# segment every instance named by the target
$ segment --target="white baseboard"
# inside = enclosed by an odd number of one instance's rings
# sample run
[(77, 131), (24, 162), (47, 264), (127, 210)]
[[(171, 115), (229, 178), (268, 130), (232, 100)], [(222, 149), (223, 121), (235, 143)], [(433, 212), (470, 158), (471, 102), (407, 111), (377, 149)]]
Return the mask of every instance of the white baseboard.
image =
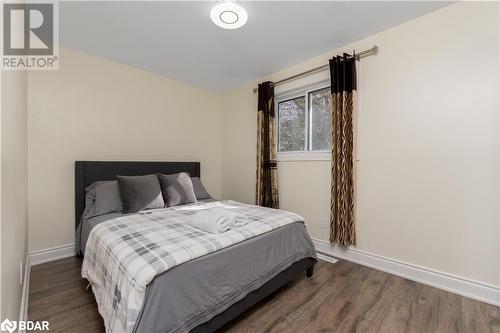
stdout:
[(75, 244), (69, 244), (67, 245), (36, 251), (30, 253), (30, 261), (32, 266), (53, 261), (70, 257), (75, 256)]
[[(30, 262), (30, 256), (31, 255), (27, 254), (25, 259), (25, 263), (23, 280), (23, 284), (21, 302), (20, 308), (19, 321), (27, 321), (28, 319), (28, 314), (29, 294), (30, 272), (31, 265)], [(19, 333), (25, 333), (25, 331), (23, 330), (19, 330)]]
[(479, 282), (453, 275), (395, 260), (352, 248), (343, 248), (321, 240), (312, 239), (319, 257), (339, 258), (366, 266), (411, 280), (434, 287), (494, 305), (500, 306), (500, 287)]

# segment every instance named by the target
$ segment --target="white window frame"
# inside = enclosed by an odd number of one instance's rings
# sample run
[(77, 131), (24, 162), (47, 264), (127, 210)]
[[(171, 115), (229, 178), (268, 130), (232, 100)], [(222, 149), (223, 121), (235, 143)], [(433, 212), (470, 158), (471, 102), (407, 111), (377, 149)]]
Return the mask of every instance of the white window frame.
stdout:
[(277, 160), (282, 162), (291, 161), (327, 161), (331, 160), (331, 150), (311, 150), (312, 146), (312, 113), (311, 106), (309, 102), (309, 94), (315, 91), (330, 87), (329, 79), (318, 83), (306, 85), (297, 89), (286, 91), (279, 94), (275, 97), (275, 109), (277, 114), (276, 121), (276, 147), (279, 148), (279, 103), (287, 101), (296, 98), (301, 97), (305, 97), (305, 114), (306, 118), (305, 125), (306, 123), (305, 134), (305, 150), (301, 151), (277, 151)]

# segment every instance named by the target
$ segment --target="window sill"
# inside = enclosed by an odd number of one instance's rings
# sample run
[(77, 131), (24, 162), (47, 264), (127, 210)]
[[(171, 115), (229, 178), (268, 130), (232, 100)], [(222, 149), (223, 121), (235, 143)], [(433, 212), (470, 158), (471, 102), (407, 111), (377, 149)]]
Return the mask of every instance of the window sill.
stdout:
[(302, 152), (277, 152), (277, 162), (285, 162), (306, 161), (331, 161), (331, 152), (327, 151), (319, 151), (317, 152), (306, 151)]

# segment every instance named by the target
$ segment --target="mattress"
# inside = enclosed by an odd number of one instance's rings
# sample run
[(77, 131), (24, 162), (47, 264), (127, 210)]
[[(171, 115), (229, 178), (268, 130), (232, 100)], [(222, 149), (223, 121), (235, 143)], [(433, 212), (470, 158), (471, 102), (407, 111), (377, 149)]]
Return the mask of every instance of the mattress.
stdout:
[[(316, 258), (314, 247), (303, 223), (296, 222), (210, 254), (195, 259), (175, 267), (157, 276), (147, 287), (145, 300), (133, 332), (187, 332), (226, 310), (233, 304), (242, 299), (250, 292), (256, 290), (295, 262), (308, 257)], [(123, 214), (113, 213), (83, 221), (81, 228), (81, 243), (83, 251), (90, 231), (98, 224)]]

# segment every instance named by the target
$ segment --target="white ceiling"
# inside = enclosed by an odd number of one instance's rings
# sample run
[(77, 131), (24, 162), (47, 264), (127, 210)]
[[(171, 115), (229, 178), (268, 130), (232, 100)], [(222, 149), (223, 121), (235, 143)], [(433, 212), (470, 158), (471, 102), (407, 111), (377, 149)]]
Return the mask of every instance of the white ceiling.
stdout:
[(210, 1), (200, 2), (131, 2), (127, 1), (99, 2), (60, 2), (60, 45), (113, 60), (215, 91), (225, 91), (235, 87), (331, 50), (448, 5), (447, 2), (240, 2), (248, 11), (249, 19), (245, 26), (236, 30), (225, 30), (216, 26), (210, 21), (209, 12), (215, 2)]

